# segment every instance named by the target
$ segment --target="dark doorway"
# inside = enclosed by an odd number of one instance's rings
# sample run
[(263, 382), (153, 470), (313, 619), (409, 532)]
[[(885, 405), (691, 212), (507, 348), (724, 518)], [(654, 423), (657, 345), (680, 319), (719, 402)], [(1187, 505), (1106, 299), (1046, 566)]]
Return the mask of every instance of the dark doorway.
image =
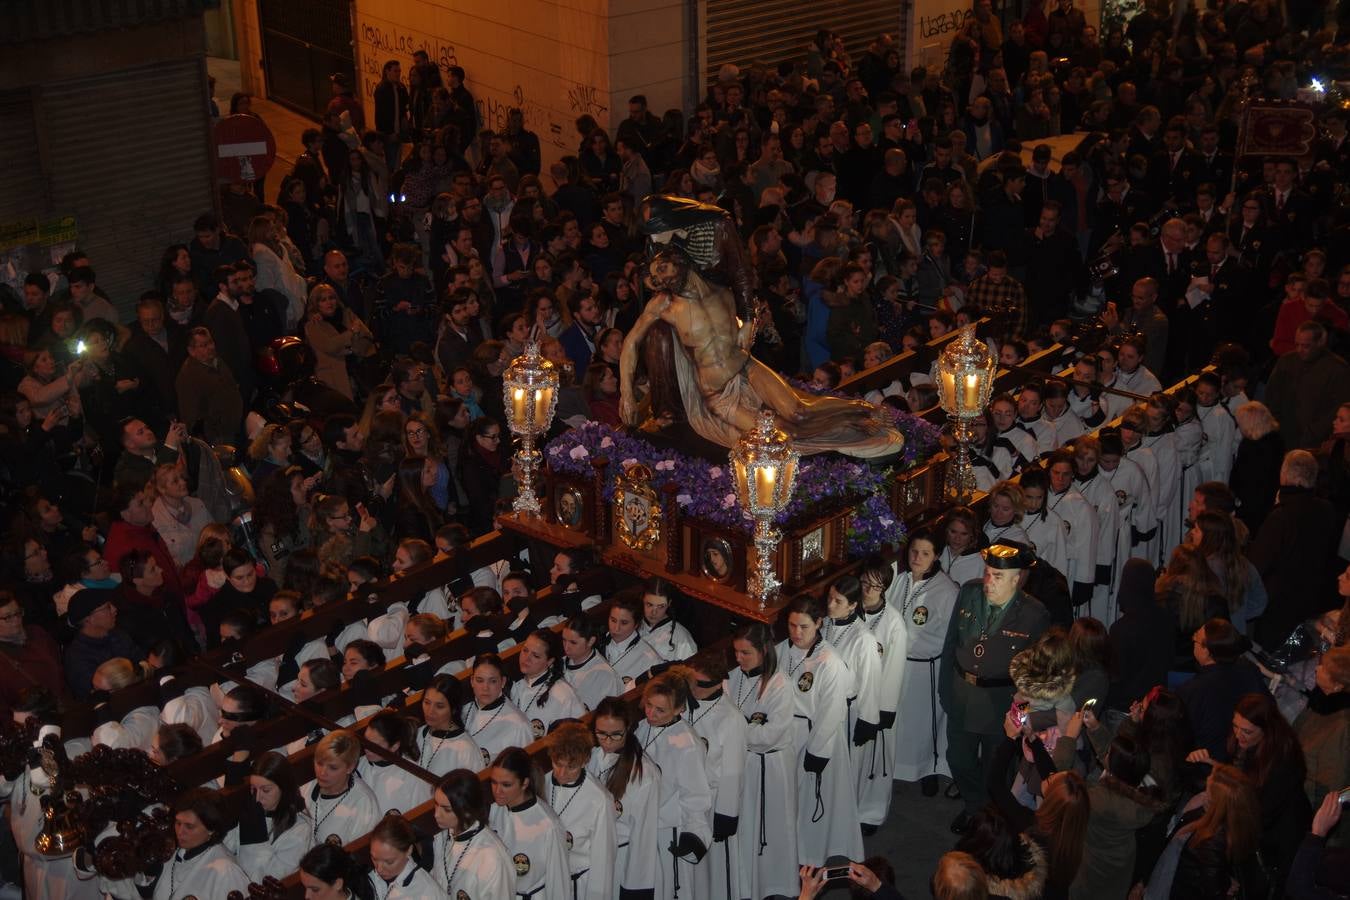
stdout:
[(258, 0), (263, 50), (263, 62), (269, 99), (319, 119), (331, 96), (329, 76), (339, 72), (347, 75), (352, 85), (356, 86), (352, 26), (352, 0)]

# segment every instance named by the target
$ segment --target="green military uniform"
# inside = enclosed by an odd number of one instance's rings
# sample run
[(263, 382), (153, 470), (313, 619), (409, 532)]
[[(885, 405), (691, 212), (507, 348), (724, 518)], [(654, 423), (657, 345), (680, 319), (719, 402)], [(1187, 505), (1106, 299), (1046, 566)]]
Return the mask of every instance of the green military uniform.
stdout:
[[(986, 765), (994, 750), (1004, 738), (1003, 719), (1010, 708), (1015, 689), (1008, 670), (1013, 656), (1037, 641), (1052, 623), (1048, 610), (1037, 600), (1019, 588), (1008, 603), (998, 608), (986, 598), (983, 583), (970, 582), (961, 588), (944, 644), (939, 679), (939, 695), (947, 716), (948, 764), (964, 801), (966, 814), (973, 815), (987, 803)], [(986, 551), (986, 565), (1001, 569), (1021, 569), (1030, 564), (1030, 549), (1009, 542), (994, 549), (1016, 547), (1016, 554), (999, 558)]]

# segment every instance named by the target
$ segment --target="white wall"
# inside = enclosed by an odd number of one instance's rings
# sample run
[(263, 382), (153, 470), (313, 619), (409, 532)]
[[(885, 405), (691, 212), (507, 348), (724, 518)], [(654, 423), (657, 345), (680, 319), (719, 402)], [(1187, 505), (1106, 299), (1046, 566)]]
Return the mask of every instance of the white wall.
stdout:
[(565, 154), (576, 152), (579, 142), (572, 123), (579, 114), (589, 113), (606, 126), (613, 120), (608, 53), (610, 0), (356, 0), (355, 25), (358, 76), (368, 109), (385, 60), (402, 60), (406, 74), (414, 51), (422, 48), (443, 68), (457, 64), (467, 71), (466, 85), (477, 101), (483, 127), (502, 129), (508, 107), (521, 107), (528, 128), (539, 136), (545, 166)]
[(668, 109), (691, 110), (694, 102), (689, 92), (690, 46), (689, 10), (687, 0), (609, 0), (610, 123), (615, 126), (627, 115), (627, 99), (634, 94), (646, 94), (650, 111), (659, 116)]

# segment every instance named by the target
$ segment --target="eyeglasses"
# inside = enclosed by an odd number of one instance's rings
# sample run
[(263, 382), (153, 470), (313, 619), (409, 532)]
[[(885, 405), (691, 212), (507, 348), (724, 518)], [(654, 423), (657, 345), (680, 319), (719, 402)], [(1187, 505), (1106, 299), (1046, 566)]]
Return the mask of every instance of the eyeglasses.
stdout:
[(485, 433), (480, 436), (486, 440), (500, 440), (501, 438), (500, 433)]
[(624, 739), (627, 735), (627, 731), (609, 732), (595, 730), (593, 733), (597, 740), (620, 741)]
[(410, 429), (406, 432), (406, 436), (410, 438), (420, 438), (426, 436), (428, 433), (427, 429), (418, 427), (420, 428)]

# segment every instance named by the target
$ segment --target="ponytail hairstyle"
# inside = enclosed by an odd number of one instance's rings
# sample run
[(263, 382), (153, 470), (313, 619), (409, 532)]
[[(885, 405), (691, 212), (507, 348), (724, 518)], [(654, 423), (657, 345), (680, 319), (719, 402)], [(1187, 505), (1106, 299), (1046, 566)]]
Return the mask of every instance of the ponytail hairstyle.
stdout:
[(274, 783), (278, 787), (279, 799), (275, 812), (271, 817), (271, 839), (274, 841), (295, 824), (299, 815), (304, 809), (304, 805), (295, 776), (286, 756), (273, 750), (260, 755), (254, 762), (251, 769), (251, 774), (264, 778)]
[(742, 626), (733, 633), (733, 640), (744, 640), (752, 645), (762, 656), (760, 682), (757, 695), (762, 698), (770, 680), (777, 671), (776, 643), (772, 629), (769, 625), (757, 621)]
[(467, 769), (455, 769), (446, 774), (434, 789), (444, 794), (458, 822), (460, 831), (465, 831), (476, 825), (486, 824), (488, 820), (488, 811), (482, 782), (477, 774)]
[[(644, 619), (643, 613), (642, 588), (625, 588), (615, 594), (611, 602), (611, 611), (618, 609), (626, 611), (633, 619), (636, 633), (640, 633), (640, 627)], [(605, 639), (606, 643), (612, 642), (612, 638), (607, 633)]]
[(384, 710), (374, 715), (366, 729), (374, 732), (391, 748), (398, 747), (390, 752), (412, 759), (416, 759), (416, 730), (412, 721), (393, 710)]
[(383, 817), (370, 834), (370, 841), (380, 840), (394, 847), (401, 852), (410, 852), (414, 862), (419, 855), (416, 835), (411, 825), (399, 813), (390, 812)]
[(546, 687), (539, 695), (536, 705), (542, 708), (547, 704), (554, 684), (563, 679), (564, 675), (564, 653), (560, 634), (551, 629), (539, 628), (527, 635), (526, 640), (533, 638), (539, 641), (544, 645), (546, 655), (550, 660), (548, 667), (544, 674), (544, 679)]
[[(659, 576), (653, 576), (644, 584), (641, 597), (643, 601), (641, 622), (645, 621), (645, 597), (650, 595), (664, 599), (667, 603), (666, 617), (662, 621), (674, 621), (674, 606), (678, 595), (676, 590), (667, 580)], [(669, 649), (674, 652), (675, 646), (675, 628), (671, 626), (667, 640)], [(647, 623), (649, 628), (662, 623)]]
[(538, 797), (539, 786), (543, 784), (543, 779), (533, 762), (531, 757), (524, 749), (517, 747), (509, 747), (502, 750), (491, 763), (491, 767), (505, 769), (513, 774), (525, 784), (530, 796)]
[(424, 696), (427, 691), (435, 691), (444, 697), (449, 707), (452, 725), (457, 729), (463, 729), (462, 709), (465, 703), (464, 688), (462, 683), (456, 676), (446, 673), (441, 673), (434, 676), (424, 690)]
[(850, 615), (856, 612), (860, 617), (865, 618), (865, 611), (863, 607), (861, 581), (853, 575), (844, 575), (835, 579), (830, 585), (829, 590), (839, 594), (854, 608)]
[(373, 891), (368, 878), (363, 870), (357, 867), (350, 855), (343, 847), (322, 843), (310, 849), (302, 858), (299, 865), (300, 870), (335, 889), (345, 889), (357, 900), (373, 900)]
[(571, 630), (577, 634), (594, 649), (594, 645), (606, 632), (599, 620), (583, 615), (571, 617), (564, 625), (565, 629)]
[(621, 801), (627, 787), (632, 780), (643, 776), (645, 755), (635, 733), (638, 722), (635, 707), (619, 697), (609, 697), (600, 701), (595, 710), (592, 720), (592, 728), (601, 716), (622, 721), (627, 735), (617, 755), (618, 759), (610, 774), (605, 786), (616, 801)]

